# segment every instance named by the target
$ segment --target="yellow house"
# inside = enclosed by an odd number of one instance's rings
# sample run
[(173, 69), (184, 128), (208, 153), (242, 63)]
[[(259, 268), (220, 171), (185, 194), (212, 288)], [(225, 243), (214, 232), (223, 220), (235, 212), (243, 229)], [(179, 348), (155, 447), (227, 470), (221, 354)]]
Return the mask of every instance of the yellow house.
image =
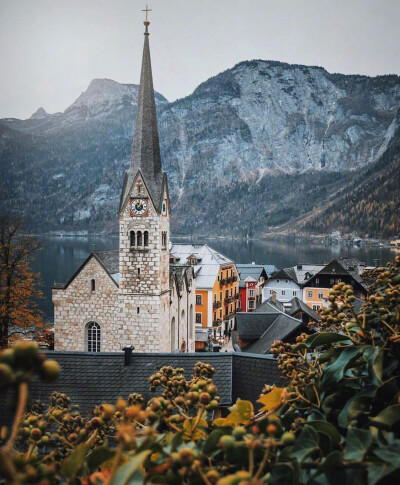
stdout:
[(175, 264), (191, 264), (194, 268), (196, 279), (196, 298), (195, 315), (196, 329), (211, 329), (216, 336), (223, 335), (233, 327), (233, 319), (238, 307), (239, 297), (239, 281), (237, 269), (233, 261), (206, 244), (173, 244), (170, 250), (171, 262)]

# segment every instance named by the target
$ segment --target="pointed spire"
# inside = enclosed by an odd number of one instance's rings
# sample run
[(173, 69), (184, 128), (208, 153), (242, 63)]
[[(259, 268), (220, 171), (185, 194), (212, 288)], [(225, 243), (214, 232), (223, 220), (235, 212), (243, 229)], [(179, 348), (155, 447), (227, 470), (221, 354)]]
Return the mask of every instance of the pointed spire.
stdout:
[(158, 198), (162, 183), (162, 171), (160, 150), (156, 111), (151, 64), (148, 27), (150, 23), (147, 19), (144, 22), (145, 26), (143, 56), (136, 118), (132, 150), (130, 171), (133, 176), (140, 170), (145, 179), (145, 182), (154, 197), (154, 203), (158, 204)]

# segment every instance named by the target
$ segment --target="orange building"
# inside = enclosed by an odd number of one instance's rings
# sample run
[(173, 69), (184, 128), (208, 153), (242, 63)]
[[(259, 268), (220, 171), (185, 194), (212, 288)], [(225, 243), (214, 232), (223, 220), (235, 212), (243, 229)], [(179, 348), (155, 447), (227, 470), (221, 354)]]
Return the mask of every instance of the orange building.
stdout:
[[(204, 244), (173, 244), (170, 251), (171, 263), (178, 264), (190, 264), (194, 267), (196, 286), (196, 304), (195, 309), (196, 335), (204, 342), (204, 337), (210, 328), (214, 337), (224, 336), (233, 326), (234, 316), (238, 308), (239, 300), (239, 282), (238, 273), (234, 262), (209, 246)], [(197, 345), (198, 349), (202, 345)]]

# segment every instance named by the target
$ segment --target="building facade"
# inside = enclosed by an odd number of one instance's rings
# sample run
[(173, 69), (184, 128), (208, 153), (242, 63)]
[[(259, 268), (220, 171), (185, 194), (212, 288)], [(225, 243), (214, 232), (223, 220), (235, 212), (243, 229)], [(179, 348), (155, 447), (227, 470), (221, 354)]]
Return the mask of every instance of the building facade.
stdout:
[[(239, 273), (240, 309), (241, 312), (245, 312), (254, 311), (262, 302), (262, 295), (264, 286), (268, 278), (268, 274), (264, 265), (257, 265), (253, 263), (251, 264), (236, 264), (236, 267)], [(274, 268), (274, 272), (276, 270), (276, 266), (268, 265), (269, 269)]]
[(170, 204), (167, 177), (162, 171), (151, 65), (148, 28), (149, 22), (145, 21), (144, 47), (135, 127), (130, 166), (125, 176), (120, 202), (119, 215), (119, 250), (91, 254), (66, 285), (56, 285), (53, 289), (53, 299), (55, 311), (55, 349), (60, 350), (115, 351), (132, 344), (137, 351), (165, 352), (194, 350), (195, 279), (192, 267), (188, 265), (170, 268), (169, 239)]
[(239, 305), (238, 273), (234, 262), (209, 246), (204, 244), (173, 244), (170, 251), (171, 263), (175, 265), (189, 264), (193, 267), (196, 283), (196, 301), (195, 310), (196, 344), (197, 350), (204, 348), (207, 341), (207, 331), (211, 332), (213, 338), (217, 338), (225, 335), (233, 328), (234, 318)]

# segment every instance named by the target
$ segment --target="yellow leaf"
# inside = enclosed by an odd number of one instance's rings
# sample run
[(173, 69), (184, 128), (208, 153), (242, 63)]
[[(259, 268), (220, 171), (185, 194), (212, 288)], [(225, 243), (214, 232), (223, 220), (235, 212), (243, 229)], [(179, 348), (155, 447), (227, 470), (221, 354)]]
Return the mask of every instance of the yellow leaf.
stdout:
[(272, 413), (278, 409), (282, 405), (285, 400), (286, 395), (287, 391), (286, 388), (274, 387), (270, 392), (260, 397), (257, 402), (259, 402), (265, 406), (260, 409), (260, 413), (266, 411)]
[(201, 418), (198, 424), (193, 430), (193, 426), (195, 422), (196, 418), (188, 418), (183, 422), (184, 438), (185, 441), (195, 441), (201, 438), (206, 436), (206, 434), (203, 430), (199, 428), (199, 426), (206, 427), (208, 426), (206, 421)]
[(248, 401), (238, 399), (235, 405), (231, 408), (232, 412), (225, 418), (219, 418), (213, 421), (215, 426), (230, 426), (240, 424), (248, 424), (252, 418), (254, 414), (254, 409), (252, 403)]

